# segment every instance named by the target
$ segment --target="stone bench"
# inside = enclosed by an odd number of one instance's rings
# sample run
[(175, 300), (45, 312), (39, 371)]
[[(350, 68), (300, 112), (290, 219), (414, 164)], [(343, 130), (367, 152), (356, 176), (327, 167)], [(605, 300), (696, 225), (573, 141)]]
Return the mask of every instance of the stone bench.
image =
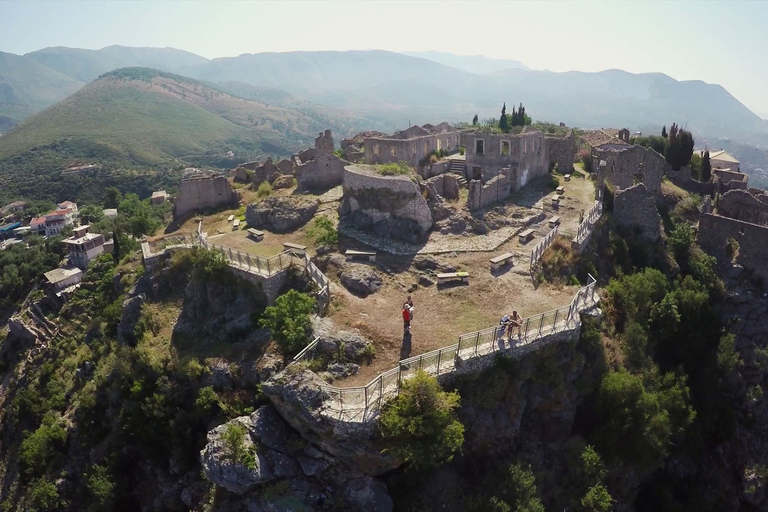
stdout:
[(523, 244), (527, 242), (531, 239), (532, 239), (534, 235), (534, 231), (532, 229), (528, 229), (518, 234), (519, 239), (519, 243)]
[(348, 250), (344, 252), (348, 259), (367, 259), (370, 261), (375, 261), (377, 253), (375, 252), (360, 251), (354, 250)]
[(571, 174), (565, 174), (564, 176), (564, 180), (566, 181), (570, 181), (571, 177)]
[(233, 222), (234, 218), (234, 217), (233, 213), (232, 215), (229, 215), (227, 219), (227, 222)]
[(240, 221), (239, 219), (235, 219), (233, 222), (233, 230), (238, 230), (240, 226)]
[(564, 186), (558, 186), (555, 191), (556, 191), (558, 195), (564, 195)]
[(301, 255), (303, 256), (306, 252), (307, 246), (286, 242), (282, 244), (285, 251), (289, 251), (295, 254)]
[(549, 224), (550, 228), (554, 228), (556, 226), (560, 224), (560, 216), (554, 216), (549, 219)]
[(451, 273), (443, 273), (437, 274), (438, 284), (443, 284), (449, 281), (454, 281), (459, 280), (464, 283), (468, 283), (469, 276), (469, 272), (455, 272)]
[(513, 256), (512, 253), (505, 253), (490, 259), (491, 266), (492, 270), (497, 270), (511, 261)]
[(253, 228), (248, 228), (250, 229), (247, 229), (248, 236), (252, 237), (255, 241), (260, 241), (262, 240), (264, 236), (264, 232), (262, 231), (257, 230)]
[(552, 207), (558, 210), (561, 197), (559, 195), (555, 195), (557, 196), (552, 197), (551, 202)]

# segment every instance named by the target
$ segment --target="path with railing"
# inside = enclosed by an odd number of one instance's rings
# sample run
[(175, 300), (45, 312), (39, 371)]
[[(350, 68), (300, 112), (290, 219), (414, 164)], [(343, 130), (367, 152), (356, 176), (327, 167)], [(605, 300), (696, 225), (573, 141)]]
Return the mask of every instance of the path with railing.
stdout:
[(578, 227), (576, 236), (573, 238), (572, 242), (580, 251), (585, 245), (594, 230), (596, 224), (603, 212), (603, 190), (601, 187), (598, 192), (598, 198), (590, 209), (586, 212), (582, 221)]
[[(507, 340), (500, 325), (459, 336), (458, 343), (400, 361), (397, 367), (382, 373), (365, 386), (341, 388), (329, 385), (322, 387), (325, 397), (320, 413), (338, 420), (350, 422), (366, 422), (376, 417), (383, 403), (387, 400), (398, 395), (401, 382), (421, 370), (433, 376), (444, 375), (455, 371), (460, 362), (498, 352), (521, 354), (537, 348), (554, 334), (579, 327), (580, 323), (579, 313), (596, 304), (595, 280), (590, 274), (588, 284), (578, 290), (570, 304), (557, 309), (523, 319), (518, 339)], [(317, 356), (317, 338), (296, 356), (291, 363), (308, 362)]]
[(530, 264), (529, 268), (532, 269), (535, 265), (541, 258), (543, 254), (549, 246), (553, 243), (557, 236), (559, 226), (556, 225), (545, 237), (541, 239), (537, 245), (531, 250)]

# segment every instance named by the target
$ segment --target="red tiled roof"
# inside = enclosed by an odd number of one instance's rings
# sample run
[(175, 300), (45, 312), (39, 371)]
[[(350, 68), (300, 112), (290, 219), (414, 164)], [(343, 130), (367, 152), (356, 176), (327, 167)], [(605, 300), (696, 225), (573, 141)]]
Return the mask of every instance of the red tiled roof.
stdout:
[(40, 216), (42, 217), (37, 217), (32, 219), (30, 223), (31, 226), (43, 224), (46, 222), (46, 217), (44, 216)]

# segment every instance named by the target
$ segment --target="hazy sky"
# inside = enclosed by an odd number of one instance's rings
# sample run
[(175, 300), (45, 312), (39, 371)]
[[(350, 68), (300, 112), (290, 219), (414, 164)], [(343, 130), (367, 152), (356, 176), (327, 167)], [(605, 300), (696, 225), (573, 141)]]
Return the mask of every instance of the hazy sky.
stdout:
[(22, 54), (52, 45), (96, 49), (110, 45), (173, 47), (187, 50), (209, 58), (270, 51), (374, 49), (397, 51), (433, 50), (519, 60), (532, 69), (596, 71), (617, 68), (632, 72), (663, 72), (679, 80), (698, 79), (722, 85), (748, 107), (768, 118), (768, 1), (690, 2), (631, 0), (608, 2), (565, 1), (559, 2), (343, 1), (223, 2), (183, 1), (173, 2), (148, 1), (132, 2), (105, 1), (0, 1), (0, 51)]

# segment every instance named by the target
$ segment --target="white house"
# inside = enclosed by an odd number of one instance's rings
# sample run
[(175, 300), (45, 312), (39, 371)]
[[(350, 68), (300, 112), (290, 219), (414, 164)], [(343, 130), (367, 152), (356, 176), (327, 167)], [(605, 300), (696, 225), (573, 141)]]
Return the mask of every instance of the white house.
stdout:
[(58, 268), (45, 273), (44, 275), (47, 281), (53, 288), (54, 292), (59, 292), (66, 288), (79, 284), (82, 278), (83, 274), (81, 269), (74, 267), (67, 267), (63, 268)]
[(70, 263), (82, 269), (86, 268), (90, 261), (94, 259), (103, 253), (105, 240), (103, 235), (89, 232), (90, 225), (77, 227), (72, 237), (64, 240), (63, 242), (68, 249)]
[(734, 172), (740, 172), (740, 162), (732, 155), (721, 149), (720, 151), (710, 152), (710, 163), (712, 169), (727, 169)]

